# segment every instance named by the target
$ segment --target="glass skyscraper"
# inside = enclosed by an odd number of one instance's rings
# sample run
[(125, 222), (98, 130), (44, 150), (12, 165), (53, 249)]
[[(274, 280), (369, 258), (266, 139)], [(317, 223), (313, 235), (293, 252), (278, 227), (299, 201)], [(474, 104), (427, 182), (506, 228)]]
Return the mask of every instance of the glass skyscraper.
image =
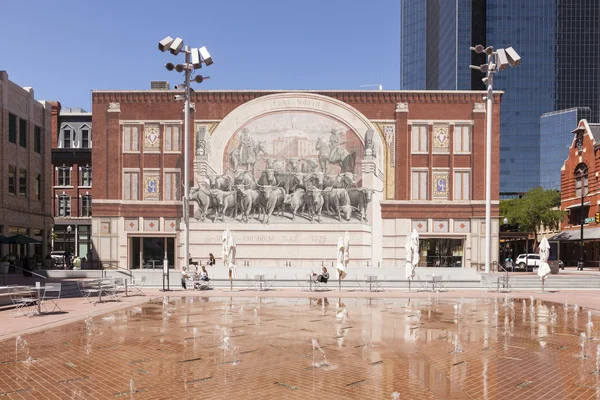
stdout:
[(589, 120), (591, 112), (590, 108), (572, 108), (543, 114), (540, 119), (540, 174), (539, 179), (541, 187), (546, 190), (552, 189), (557, 190), (561, 190), (561, 169), (566, 159), (568, 158), (569, 150), (573, 143), (574, 135), (572, 131), (577, 128), (578, 124), (581, 119)]
[(491, 45), (497, 48), (513, 47), (522, 57), (521, 65), (515, 69), (508, 68), (495, 76), (494, 89), (504, 91), (501, 108), (500, 193), (502, 198), (513, 197), (540, 185), (542, 173), (540, 119), (542, 114), (573, 107), (590, 107), (590, 122), (596, 122), (600, 117), (600, 75), (597, 70), (600, 63), (600, 2), (587, 0), (453, 0), (401, 0), (401, 89), (454, 90), (481, 90), (485, 88), (481, 80), (483, 73), (469, 69), (470, 64), (478, 65), (486, 62), (484, 58), (470, 51), (469, 47), (476, 44)]

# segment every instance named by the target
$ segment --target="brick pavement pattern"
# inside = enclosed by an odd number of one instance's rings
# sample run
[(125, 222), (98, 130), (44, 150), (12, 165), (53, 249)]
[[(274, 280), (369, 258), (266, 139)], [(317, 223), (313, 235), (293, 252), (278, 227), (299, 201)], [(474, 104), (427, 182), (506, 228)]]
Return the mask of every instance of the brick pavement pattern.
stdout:
[[(47, 329), (0, 342), (0, 396), (12, 399), (201, 399), (261, 398), (305, 399), (391, 398), (394, 391), (403, 399), (590, 399), (599, 396), (600, 376), (596, 371), (596, 331), (591, 329), (593, 340), (584, 340), (583, 358), (579, 333), (587, 331), (588, 309), (579, 308), (576, 314), (572, 304), (565, 313), (563, 304), (537, 301), (532, 309), (530, 299), (506, 302), (504, 297), (467, 298), (458, 310), (461, 299), (439, 298), (335, 298), (328, 292), (329, 298), (224, 297), (158, 297), (134, 306)], [(594, 311), (592, 317), (593, 326), (600, 326), (600, 316)], [(315, 339), (323, 353), (312, 343)], [(552, 318), (552, 304), (557, 318)]]

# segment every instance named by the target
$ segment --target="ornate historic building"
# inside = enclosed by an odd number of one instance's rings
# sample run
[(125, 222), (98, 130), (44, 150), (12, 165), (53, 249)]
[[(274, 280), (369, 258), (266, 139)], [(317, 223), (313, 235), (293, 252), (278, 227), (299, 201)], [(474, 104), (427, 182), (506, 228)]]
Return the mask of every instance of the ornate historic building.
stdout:
[[(353, 265), (404, 266), (404, 244), (407, 233), (415, 229), (421, 234), (421, 266), (473, 268), (483, 263), (485, 228), (485, 109), (482, 102), (483, 92), (471, 91), (442, 92), (418, 91), (199, 91), (193, 94), (191, 119), (190, 158), (190, 250), (193, 257), (206, 258), (209, 252), (220, 256), (223, 229), (230, 228), (237, 240), (237, 264), (259, 266), (316, 266), (335, 259), (338, 237), (349, 231)], [(166, 258), (171, 266), (179, 268), (185, 261), (183, 226), (183, 103), (173, 100), (174, 91), (94, 91), (92, 111), (96, 134), (92, 154), (94, 169), (92, 235), (94, 248), (99, 261), (137, 269)], [(498, 135), (501, 92), (496, 94), (494, 110), (492, 216), (498, 216)], [(493, 217), (492, 242), (497, 248), (498, 220)]]
[(18, 234), (25, 235), (42, 242), (42, 245), (22, 244), (0, 245), (0, 256), (6, 255), (10, 252), (19, 257), (34, 256), (41, 258), (48, 252), (51, 239), (52, 218), (51, 183), (51, 137), (53, 118), (58, 112), (60, 106), (58, 102), (47, 102), (35, 100), (33, 88), (28, 87), (24, 88), (10, 81), (6, 71), (0, 71), (0, 129), (2, 136), (0, 171), (2, 186), (0, 193), (0, 235), (9, 237)]
[(92, 205), (91, 189), (92, 184), (92, 113), (79, 108), (61, 108), (57, 124), (58, 130), (52, 132), (53, 200), (53, 209), (55, 218), (53, 250), (67, 250), (75, 256), (90, 258), (92, 249), (91, 242), (91, 227)]
[[(561, 225), (561, 233), (553, 236), (550, 240), (559, 241), (559, 258), (567, 265), (575, 265), (582, 258), (587, 267), (598, 267), (600, 259), (600, 226), (595, 218), (595, 214), (600, 212), (600, 180), (599, 176), (600, 170), (600, 124), (590, 124), (584, 119), (579, 122), (577, 129), (572, 132), (574, 136), (568, 155), (561, 170), (561, 209), (566, 211), (566, 217)], [(583, 239), (581, 229), (583, 224)]]

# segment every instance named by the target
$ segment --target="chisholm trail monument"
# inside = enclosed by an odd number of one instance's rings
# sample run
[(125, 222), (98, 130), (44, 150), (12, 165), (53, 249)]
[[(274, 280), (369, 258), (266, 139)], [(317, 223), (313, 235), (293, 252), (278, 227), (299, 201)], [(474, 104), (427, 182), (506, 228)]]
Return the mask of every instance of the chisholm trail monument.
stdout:
[(262, 97), (238, 107), (217, 124), (208, 122), (195, 122), (194, 186), (190, 191), (190, 202), (195, 206), (190, 221), (190, 247), (193, 257), (205, 257), (209, 251), (217, 255), (224, 227), (230, 228), (238, 244), (238, 261), (260, 266), (276, 265), (317, 266), (324, 260), (328, 266), (335, 257), (335, 245), (341, 232), (348, 231), (353, 245), (353, 259), (361, 266), (378, 264), (381, 260), (382, 227), (380, 205), (384, 184), (383, 141), (379, 132), (365, 117), (347, 104), (328, 97), (293, 93)]

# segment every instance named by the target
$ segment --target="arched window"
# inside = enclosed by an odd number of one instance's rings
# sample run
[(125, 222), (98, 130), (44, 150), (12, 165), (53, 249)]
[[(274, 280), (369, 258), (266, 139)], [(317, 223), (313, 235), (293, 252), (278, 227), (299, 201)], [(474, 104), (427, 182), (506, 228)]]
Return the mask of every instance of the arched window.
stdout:
[[(580, 197), (580, 196), (588, 194), (588, 169), (585, 163), (581, 163), (576, 166), (575, 172), (575, 180), (576, 196)], [(582, 191), (583, 188), (583, 193)]]

